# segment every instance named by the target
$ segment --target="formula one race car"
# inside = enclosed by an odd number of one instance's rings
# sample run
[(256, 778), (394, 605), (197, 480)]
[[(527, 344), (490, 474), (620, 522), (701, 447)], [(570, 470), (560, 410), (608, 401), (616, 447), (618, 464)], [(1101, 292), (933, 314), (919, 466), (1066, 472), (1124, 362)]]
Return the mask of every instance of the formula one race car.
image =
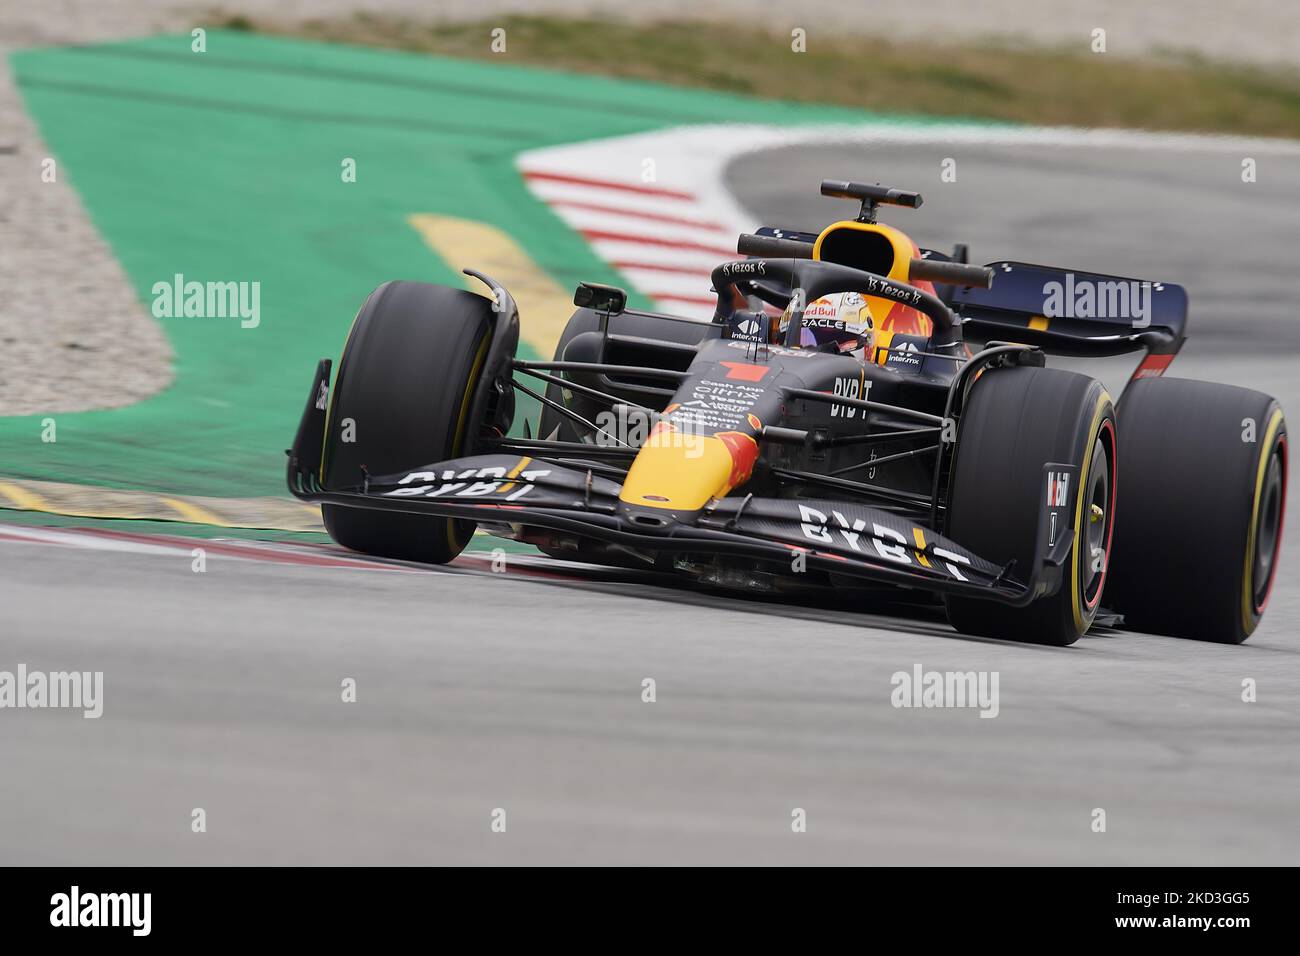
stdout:
[[(376, 288), (357, 314), (331, 390), (329, 360), (320, 362), (290, 456), (288, 482), (295, 496), (320, 503), (330, 536), (348, 548), (398, 559), (444, 563), (459, 555), (476, 527), (574, 560), (677, 572), (714, 587), (773, 590), (819, 587), (846, 589), (867, 608), (886, 591), (943, 604), (954, 628), (967, 633), (1057, 645), (1070, 645), (1089, 629), (1103, 603), (1135, 630), (1231, 643), (1246, 639), (1260, 622), (1278, 560), (1287, 473), (1286, 425), (1277, 402), (1256, 390), (1160, 377), (1185, 340), (1187, 300), (1182, 287), (1010, 262), (968, 266), (961, 246), (950, 256), (919, 249), (901, 231), (875, 221), (879, 204), (920, 206), (920, 195), (879, 186), (827, 181), (822, 193), (861, 201), (861, 213), (814, 234), (767, 229), (739, 238), (740, 258), (712, 270), (717, 306), (711, 323), (630, 309), (620, 288), (583, 283), (553, 361), (517, 359), (520, 315), (510, 293), (477, 271), (492, 297), (430, 284), (394, 281)], [(1046, 355), (1104, 356), (1145, 353), (1117, 404), (1095, 378), (1046, 366)], [(513, 427), (517, 391), (541, 404), (540, 428)]]

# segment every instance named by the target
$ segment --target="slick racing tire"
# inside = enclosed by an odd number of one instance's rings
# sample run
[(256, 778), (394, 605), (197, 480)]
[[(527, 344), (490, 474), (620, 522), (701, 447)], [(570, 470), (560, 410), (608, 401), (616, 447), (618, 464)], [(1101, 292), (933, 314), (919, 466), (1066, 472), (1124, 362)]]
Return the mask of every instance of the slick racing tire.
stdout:
[[(487, 298), (462, 290), (416, 282), (393, 281), (376, 288), (359, 311), (342, 354), (327, 417), (325, 487), (335, 490), (360, 485), (364, 469), (371, 476), (388, 475), (459, 456), (471, 424), (467, 419), (490, 339), (492, 304)], [(465, 548), (475, 529), (474, 522), (324, 504), (322, 510), (325, 527), (334, 541), (356, 551), (385, 557), (439, 564), (452, 560)]]
[(985, 370), (972, 386), (960, 422), (950, 487), (947, 533), (953, 540), (998, 565), (1014, 561), (1010, 574), (1025, 582), (1033, 571), (1039, 522), (1044, 510), (1044, 466), (1049, 463), (1078, 465), (1077, 487), (1069, 488), (1070, 526), (1075, 532), (1074, 545), (1063, 566), (1061, 584), (1057, 591), (1021, 609), (985, 600), (948, 596), (945, 601), (949, 622), (962, 633), (1059, 646), (1070, 645), (1086, 632), (1096, 615), (1106, 577), (1116, 501), (1116, 431), (1113, 404), (1100, 381), (1056, 368), (1009, 367)]
[(1227, 385), (1177, 379), (1156, 378), (1133, 381), (1121, 398), (1119, 419), (1125, 445), (1119, 479), (1125, 490), (1124, 508), (1117, 525), (1111, 573), (1106, 592), (1106, 605), (1123, 614), (1126, 626), (1144, 632), (1233, 644), (1246, 640), (1259, 624), (1276, 572), (1284, 519), (1288, 458), (1285, 419), (1276, 401), (1264, 393)]

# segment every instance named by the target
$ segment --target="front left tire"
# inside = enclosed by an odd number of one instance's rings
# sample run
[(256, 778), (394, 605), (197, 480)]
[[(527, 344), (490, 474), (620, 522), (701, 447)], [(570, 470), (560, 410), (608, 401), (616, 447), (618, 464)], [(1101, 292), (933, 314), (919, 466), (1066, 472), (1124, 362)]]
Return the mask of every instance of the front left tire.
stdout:
[[(364, 472), (374, 476), (387, 475), (458, 457), (474, 424), (468, 420), (474, 389), (480, 377), (492, 333), (492, 301), (467, 291), (425, 283), (393, 281), (376, 288), (359, 311), (344, 348), (328, 411), (324, 485), (338, 490), (359, 485)], [(350, 549), (378, 556), (438, 564), (452, 560), (466, 547), (476, 527), (469, 521), (325, 504), (321, 507), (326, 530), (335, 541)]]
[(1023, 580), (1033, 573), (1042, 503), (1044, 466), (1049, 463), (1073, 464), (1079, 468), (1078, 488), (1071, 488), (1071, 523), (1076, 538), (1058, 590), (1022, 608), (974, 598), (950, 596), (944, 600), (950, 624), (963, 633), (1057, 646), (1071, 645), (1090, 628), (1099, 607), (1106, 576), (1117, 494), (1115, 411), (1102, 383), (1081, 374), (1046, 367), (1015, 366), (984, 370), (973, 385), (960, 423), (947, 511), (947, 534), (955, 541), (995, 564), (1014, 562), (1012, 573)]

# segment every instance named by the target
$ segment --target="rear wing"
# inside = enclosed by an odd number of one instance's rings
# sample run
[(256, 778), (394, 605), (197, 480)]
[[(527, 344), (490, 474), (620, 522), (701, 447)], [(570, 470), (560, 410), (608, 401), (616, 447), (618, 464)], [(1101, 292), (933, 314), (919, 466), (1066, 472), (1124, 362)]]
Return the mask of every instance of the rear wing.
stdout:
[(963, 330), (1000, 340), (1010, 339), (1064, 355), (1093, 356), (1117, 355), (1147, 349), (1149, 353), (1138, 373), (1159, 374), (1180, 348), (1186, 336), (1188, 301), (1185, 289), (1179, 285), (1009, 261), (988, 263), (995, 275), (990, 288), (957, 288), (952, 295), (952, 307), (962, 318)]
[[(1010, 341), (1034, 346), (1050, 353), (1069, 356), (1108, 356), (1147, 351), (1132, 378), (1160, 376), (1185, 342), (1188, 301), (1185, 289), (1175, 284), (1008, 261), (992, 262), (983, 267), (965, 266), (965, 247), (958, 247), (953, 256), (922, 248), (920, 260), (913, 260), (912, 275), (946, 284), (938, 295), (960, 318), (963, 335), (971, 333), (991, 341)], [(753, 235), (741, 235), (737, 248), (741, 254), (810, 258), (817, 233), (761, 226)], [(754, 288), (759, 297), (782, 305), (790, 290)], [(978, 274), (992, 271), (992, 281), (978, 281)]]

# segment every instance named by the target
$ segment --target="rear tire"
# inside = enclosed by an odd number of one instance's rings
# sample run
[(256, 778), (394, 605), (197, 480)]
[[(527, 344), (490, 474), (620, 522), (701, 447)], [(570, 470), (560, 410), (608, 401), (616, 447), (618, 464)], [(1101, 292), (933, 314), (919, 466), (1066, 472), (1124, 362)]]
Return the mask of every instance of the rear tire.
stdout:
[[(387, 475), (458, 457), (472, 425), (467, 420), (473, 392), (484, 362), (492, 326), (492, 302), (467, 291), (423, 283), (394, 281), (377, 287), (359, 311), (343, 351), (328, 413), (324, 485), (332, 491), (360, 486), (364, 470), (372, 476)], [(476, 525), (467, 521), (324, 504), (322, 510), (326, 530), (336, 542), (356, 551), (392, 558), (442, 564), (456, 557), (470, 540)], [(347, 423), (351, 422), (353, 441), (342, 441)]]
[(1276, 571), (1283, 523), (1288, 460), (1285, 419), (1276, 401), (1264, 393), (1232, 386), (1179, 379), (1137, 379), (1125, 391), (1119, 411), (1126, 444), (1120, 479), (1125, 488), (1125, 508), (1116, 530), (1112, 572), (1106, 593), (1106, 604), (1124, 615), (1126, 626), (1144, 632), (1234, 644), (1243, 642), (1259, 624)]
[(1089, 628), (1096, 614), (1105, 580), (1115, 502), (1116, 433), (1112, 403), (1100, 381), (1064, 370), (1025, 366), (987, 369), (973, 385), (961, 421), (948, 510), (947, 536), (997, 565), (1015, 561), (1011, 574), (1025, 580), (1032, 572), (1040, 517), (1044, 465), (1054, 462), (1079, 466), (1078, 487), (1070, 489), (1075, 546), (1065, 563), (1062, 583), (1057, 592), (1021, 609), (990, 601), (954, 596), (944, 599), (950, 623), (963, 633), (1058, 646), (1071, 645)]

